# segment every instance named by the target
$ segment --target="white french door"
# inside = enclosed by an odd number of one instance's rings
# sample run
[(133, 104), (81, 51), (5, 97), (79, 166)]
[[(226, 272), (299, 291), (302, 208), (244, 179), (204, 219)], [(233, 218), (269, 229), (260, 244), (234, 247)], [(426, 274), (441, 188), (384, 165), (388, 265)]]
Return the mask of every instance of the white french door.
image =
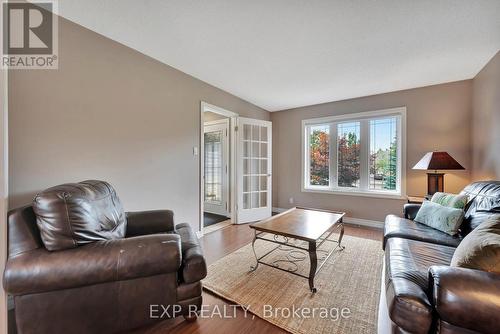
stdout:
[(228, 174), (229, 170), (228, 165), (228, 133), (229, 121), (226, 119), (224, 120), (205, 123), (204, 128), (204, 211), (207, 212), (225, 216), (228, 216), (228, 197), (229, 179)]
[(238, 147), (237, 154), (237, 223), (243, 223), (261, 220), (271, 216), (272, 206), (272, 180), (271, 176), (272, 172), (272, 122), (240, 117), (238, 119), (237, 143)]

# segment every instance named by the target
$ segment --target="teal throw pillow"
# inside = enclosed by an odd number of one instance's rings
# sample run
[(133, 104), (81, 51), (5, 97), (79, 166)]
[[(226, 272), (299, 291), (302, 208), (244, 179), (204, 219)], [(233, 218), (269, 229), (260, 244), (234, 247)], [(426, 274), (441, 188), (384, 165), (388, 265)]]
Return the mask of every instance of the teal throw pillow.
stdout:
[(445, 206), (429, 201), (424, 201), (415, 218), (415, 221), (439, 230), (451, 235), (457, 234), (464, 217), (464, 210)]

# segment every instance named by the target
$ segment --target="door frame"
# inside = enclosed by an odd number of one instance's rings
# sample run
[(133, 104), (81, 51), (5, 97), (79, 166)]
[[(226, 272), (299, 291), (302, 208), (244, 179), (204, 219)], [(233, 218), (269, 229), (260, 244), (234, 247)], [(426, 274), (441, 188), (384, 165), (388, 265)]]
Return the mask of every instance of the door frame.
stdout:
[(237, 222), (237, 213), (235, 209), (235, 194), (237, 190), (236, 185), (236, 174), (235, 170), (236, 156), (236, 140), (235, 140), (237, 121), (239, 115), (236, 113), (208, 103), (204, 101), (200, 101), (200, 116), (199, 147), (200, 147), (199, 162), (199, 230), (197, 234), (200, 238), (203, 234), (203, 228), (204, 196), (204, 112), (210, 112), (230, 118), (229, 119), (229, 127), (230, 141), (229, 145), (230, 149), (229, 156), (230, 170), (229, 181), (230, 199), (229, 197), (230, 206), (228, 206), (230, 213), (230, 218), (233, 224)]
[[(223, 177), (222, 184), (223, 202), (225, 202), (224, 216), (230, 217), (231, 210), (230, 203), (230, 176), (231, 171), (229, 158), (230, 142), (229, 126), (230, 118), (226, 118), (207, 122), (204, 122), (204, 134), (208, 131), (205, 131), (206, 127), (216, 126), (223, 127), (225, 131), (223, 142), (222, 152), (223, 156), (222, 161), (225, 165), (223, 168)], [(204, 144), (203, 147), (203, 155), (199, 158), (205, 160)], [(207, 206), (211, 204), (204, 200), (204, 206)], [(205, 193), (202, 193), (203, 198)], [(207, 212), (211, 212), (209, 209)]]

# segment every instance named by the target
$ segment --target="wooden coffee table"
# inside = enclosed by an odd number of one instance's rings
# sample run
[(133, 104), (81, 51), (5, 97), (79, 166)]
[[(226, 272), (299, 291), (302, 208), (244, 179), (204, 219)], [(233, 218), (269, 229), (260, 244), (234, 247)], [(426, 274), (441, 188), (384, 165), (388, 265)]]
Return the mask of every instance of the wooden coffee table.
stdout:
[[(250, 228), (254, 229), (254, 237), (252, 246), (257, 263), (251, 267), (252, 272), (256, 270), (259, 264), (265, 265), (308, 279), (310, 289), (314, 294), (317, 290), (314, 286), (314, 280), (315, 276), (326, 262), (336, 248), (340, 248), (342, 251), (345, 247), (341, 245), (344, 232), (343, 218), (345, 213), (339, 212), (295, 207), (263, 221), (251, 224)], [(290, 247), (305, 251), (309, 254), (310, 264), (309, 276), (303, 275), (294, 271), (281, 268), (275, 264), (272, 264), (261, 261), (268, 255), (277, 250), (283, 246)], [(278, 245), (260, 257), (257, 256), (254, 245), (257, 240), (262, 240), (277, 244)], [(334, 243), (337, 245), (331, 249), (318, 268), (318, 261), (317, 250), (325, 241)], [(294, 239), (304, 241), (308, 247), (297, 246), (289, 239)], [(332, 240), (328, 238), (337, 230), (339, 230), (339, 236), (338, 240)], [(271, 238), (265, 236), (270, 234), (274, 236)], [(281, 242), (277, 236), (281, 236), (283, 240)]]

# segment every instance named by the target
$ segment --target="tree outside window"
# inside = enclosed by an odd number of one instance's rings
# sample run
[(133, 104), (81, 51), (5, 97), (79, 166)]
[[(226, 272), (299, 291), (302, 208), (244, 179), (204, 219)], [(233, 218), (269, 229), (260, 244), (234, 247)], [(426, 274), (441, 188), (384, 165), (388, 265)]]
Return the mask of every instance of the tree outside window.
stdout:
[(319, 127), (312, 127), (310, 137), (310, 185), (329, 186), (329, 126), (321, 126)]
[(360, 130), (360, 125), (358, 121), (353, 123), (346, 123), (338, 124), (338, 182), (338, 187), (348, 187), (352, 188), (359, 187), (360, 173), (360, 140), (359, 136)]

